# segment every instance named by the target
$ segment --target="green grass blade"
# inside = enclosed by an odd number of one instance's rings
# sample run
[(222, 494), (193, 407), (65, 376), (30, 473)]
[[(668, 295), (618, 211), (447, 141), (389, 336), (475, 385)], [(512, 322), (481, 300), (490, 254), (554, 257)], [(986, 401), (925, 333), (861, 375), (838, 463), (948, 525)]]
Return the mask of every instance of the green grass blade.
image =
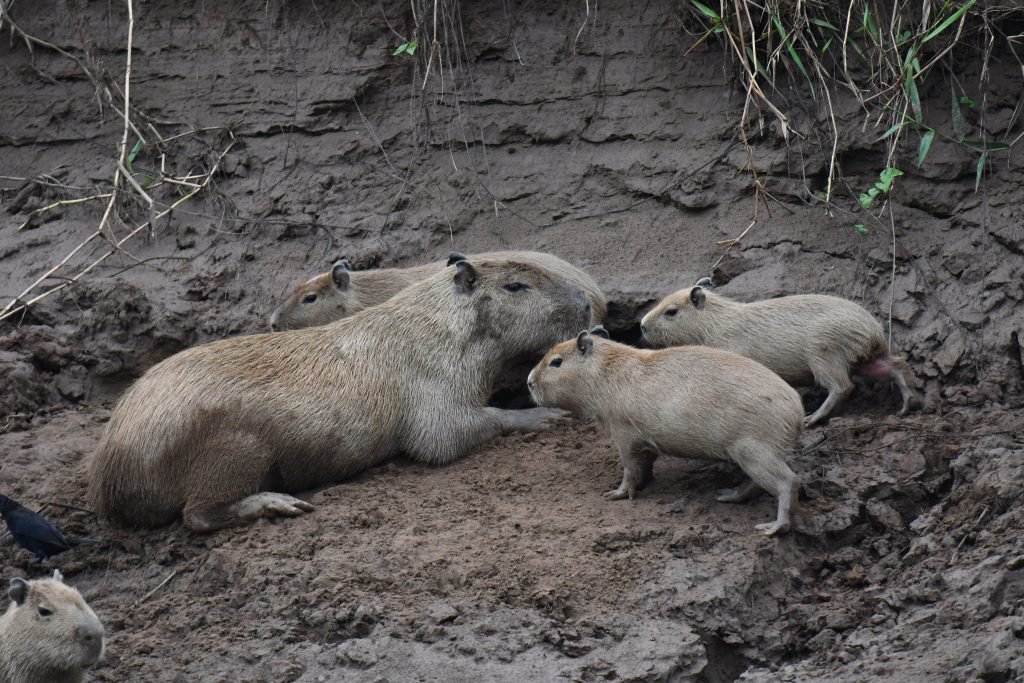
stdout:
[(905, 87), (906, 93), (911, 105), (915, 121), (921, 123), (923, 119), (923, 113), (917, 85), (912, 70), (905, 71)]
[(924, 133), (922, 134), (919, 146), (916, 168), (920, 169), (930, 149), (936, 133), (934, 129), (929, 129)]
[(721, 23), (721, 17), (712, 9), (706, 5), (696, 0), (691, 0), (691, 2), (698, 10), (717, 24)]
[(987, 161), (988, 151), (981, 153), (977, 163), (976, 174), (975, 192), (978, 191), (983, 174), (986, 161)]
[(895, 124), (882, 135), (877, 141), (881, 141), (886, 139), (904, 127), (907, 121), (905, 121)]
[(126, 164), (130, 170), (132, 164), (143, 146), (143, 142), (140, 138), (133, 147), (126, 160)]
[(969, 148), (987, 153), (987, 152), (1005, 150), (1010, 148), (1009, 144), (1001, 142), (972, 139), (966, 139), (961, 142)]
[(956, 139), (962, 141), (965, 136), (965, 126), (960, 103), (954, 92), (952, 93), (951, 112), (952, 123)]
[(942, 33), (952, 24), (961, 18), (966, 11), (976, 3), (976, 0), (970, 0), (968, 2), (925, 35), (921, 42), (922, 45), (928, 42)]
[(777, 16), (773, 15), (772, 21), (791, 58), (805, 78), (807, 80), (812, 98), (816, 101), (816, 95), (813, 83), (808, 72), (798, 54), (792, 42), (786, 33), (782, 25)]

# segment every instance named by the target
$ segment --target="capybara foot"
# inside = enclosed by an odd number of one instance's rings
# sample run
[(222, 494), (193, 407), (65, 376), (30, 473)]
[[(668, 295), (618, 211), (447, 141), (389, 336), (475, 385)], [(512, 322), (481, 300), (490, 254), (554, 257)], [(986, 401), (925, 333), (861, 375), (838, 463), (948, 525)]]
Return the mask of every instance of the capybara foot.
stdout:
[(748, 501), (760, 494), (763, 489), (752, 481), (748, 481), (737, 488), (720, 489), (716, 501), (726, 503), (743, 503)]
[(284, 493), (268, 492), (262, 492), (243, 499), (238, 505), (238, 517), (243, 520), (253, 520), (261, 517), (270, 518), (277, 516), (295, 517), (314, 510), (315, 508), (312, 504)]
[(627, 498), (631, 500), (635, 497), (637, 488), (635, 484), (628, 483), (624, 480), (618, 488), (604, 493), (604, 497), (610, 500), (619, 500)]
[(728, 488), (724, 489), (720, 489), (716, 498), (717, 502), (728, 503), (734, 503), (738, 502), (739, 494), (739, 490), (736, 488)]
[(755, 528), (767, 536), (772, 536), (778, 533), (787, 531), (789, 528), (789, 522), (777, 520), (770, 523), (764, 523), (755, 525)]
[(198, 533), (207, 533), (243, 522), (255, 520), (262, 517), (269, 518), (280, 516), (294, 517), (314, 510), (314, 505), (287, 494), (272, 492), (262, 492), (247, 497), (235, 503), (213, 503), (190, 506), (184, 512), (184, 521), (187, 527)]
[(516, 413), (516, 426), (518, 430), (530, 432), (535, 431), (544, 431), (560, 425), (566, 424), (570, 419), (571, 415), (569, 411), (553, 408), (538, 407), (523, 410), (511, 411)]

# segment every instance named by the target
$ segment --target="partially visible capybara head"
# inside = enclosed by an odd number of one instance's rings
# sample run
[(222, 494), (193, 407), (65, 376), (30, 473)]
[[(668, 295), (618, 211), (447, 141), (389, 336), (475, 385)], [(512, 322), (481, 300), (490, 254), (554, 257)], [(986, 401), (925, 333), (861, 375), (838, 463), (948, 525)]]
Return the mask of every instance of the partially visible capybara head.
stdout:
[(548, 269), (527, 261), (497, 258), (481, 258), (472, 260), (460, 260), (450, 267), (455, 269), (454, 284), (457, 295), (469, 296), (475, 319), (473, 326), (474, 334), (500, 342), (507, 357), (542, 353), (556, 341), (589, 324), (592, 312), (590, 302), (582, 292)]
[[(329, 272), (318, 275), (298, 286), (271, 315), (270, 324), (272, 331), (291, 330), (327, 324), (352, 315), (367, 308), (380, 304), (412, 284), (423, 280), (467, 257), (461, 253), (452, 251), (446, 263), (440, 261), (407, 268), (388, 268), (352, 271), (346, 259), (337, 261)], [(607, 305), (604, 295), (596, 283), (586, 272), (551, 254), (525, 251), (504, 251), (478, 254), (472, 257), (474, 262), (483, 259), (501, 259), (533, 263), (547, 270), (549, 274), (581, 290), (591, 303), (593, 322), (603, 320)]]
[(324, 324), (346, 317), (362, 309), (351, 289), (351, 266), (347, 260), (341, 259), (334, 263), (330, 271), (318, 275), (299, 285), (273, 313), (270, 319), (270, 325), (272, 330), (284, 330), (297, 329)]
[(602, 373), (606, 355), (619, 353), (622, 346), (609, 344), (595, 344), (594, 336), (607, 340), (610, 336), (602, 326), (596, 326), (589, 333), (585, 330), (579, 333), (575, 339), (564, 341), (552, 347), (530, 373), (527, 382), (530, 393), (537, 405), (560, 407), (571, 411), (582, 417), (593, 417), (593, 397), (619, 387), (607, 387), (607, 379)]
[(722, 299), (701, 286), (695, 286), (675, 292), (666, 297), (644, 316), (641, 322), (642, 335), (651, 343), (660, 346), (672, 346), (700, 344), (704, 343), (707, 318), (714, 316), (716, 310), (722, 306)]
[(12, 602), (6, 613), (0, 617), (0, 680), (16, 683), (42, 683), (56, 680), (65, 681), (82, 681), (82, 670), (93, 666), (102, 658), (104, 651), (104, 629), (98, 618), (76, 589), (63, 583), (60, 573), (55, 571), (52, 579), (27, 581), (15, 578), (11, 582), (9, 593)]

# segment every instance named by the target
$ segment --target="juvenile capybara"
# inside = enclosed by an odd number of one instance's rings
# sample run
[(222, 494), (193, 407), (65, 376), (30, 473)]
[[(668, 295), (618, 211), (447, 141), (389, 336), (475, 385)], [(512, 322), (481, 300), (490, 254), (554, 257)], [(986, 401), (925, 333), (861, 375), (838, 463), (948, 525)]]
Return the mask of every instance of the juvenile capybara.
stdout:
[(90, 467), (89, 495), (98, 512), (138, 524), (159, 526), (182, 514), (188, 528), (208, 531), (260, 517), (300, 514), (313, 506), (288, 494), (346, 478), (403, 452), (424, 463), (449, 464), (494, 436), (516, 430), (542, 430), (561, 419), (562, 412), (553, 409), (505, 410), (484, 406), (495, 377), (508, 359), (543, 351), (591, 319), (590, 304), (580, 291), (537, 263), (507, 259), (480, 259), (460, 262), (408, 288), (386, 302), (329, 325), (211, 342), (179, 353), (152, 367), (128, 390), (114, 410)]
[(612, 499), (633, 498), (649, 477), (653, 460), (658, 454), (735, 462), (751, 479), (738, 489), (720, 491), (719, 502), (745, 502), (764, 489), (778, 497), (777, 520), (756, 526), (768, 536), (789, 528), (790, 509), (798, 488), (798, 479), (783, 459), (792, 452), (802, 428), (803, 409), (797, 391), (764, 366), (737, 354), (701, 346), (648, 350), (637, 349), (605, 339), (596, 333), (581, 332), (576, 338), (554, 346), (531, 372), (527, 383), (537, 405), (564, 408), (581, 417), (595, 419), (607, 425), (621, 457), (624, 475), (620, 487), (605, 494)]
[(77, 590), (64, 584), (60, 572), (54, 571), (54, 578), (28, 581), (17, 578), (11, 580), (9, 591), (11, 604), (0, 618), (0, 680), (4, 683), (78, 683), (84, 680), (84, 670), (94, 665), (102, 658), (104, 650), (104, 630), (102, 624)]
[(912, 393), (895, 359), (891, 358), (881, 324), (862, 307), (846, 299), (825, 295), (794, 295), (747, 303), (734, 301), (698, 285), (669, 295), (642, 318), (641, 327), (644, 337), (656, 346), (703, 345), (728, 350), (758, 361), (792, 384), (817, 384), (829, 392), (821, 406), (805, 420), (805, 426), (812, 426), (836, 409), (853, 391), (852, 372), (877, 380), (893, 379), (902, 393), (901, 416), (909, 410)]
[[(316, 276), (298, 286), (271, 315), (270, 326), (272, 330), (293, 330), (330, 323), (385, 301), (407, 287), (431, 276), (460, 260), (468, 258), (458, 252), (451, 252), (447, 262), (440, 261), (408, 268), (390, 268), (361, 271), (352, 271), (348, 261), (343, 259), (336, 262), (330, 271)], [(582, 270), (551, 254), (525, 251), (504, 251), (479, 254), (472, 259), (507, 259), (531, 262), (547, 269), (584, 293), (592, 307), (592, 324), (603, 321), (607, 306), (604, 295), (594, 280)]]

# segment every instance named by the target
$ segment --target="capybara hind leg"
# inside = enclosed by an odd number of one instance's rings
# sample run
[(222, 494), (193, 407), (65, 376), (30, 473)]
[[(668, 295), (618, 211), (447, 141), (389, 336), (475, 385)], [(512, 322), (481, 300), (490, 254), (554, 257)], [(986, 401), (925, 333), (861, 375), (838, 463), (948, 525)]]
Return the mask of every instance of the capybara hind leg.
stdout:
[(908, 413), (912, 401), (916, 400), (915, 394), (909, 387), (903, 373), (899, 367), (894, 364), (890, 371), (890, 377), (897, 385), (901, 393), (902, 399), (902, 405), (898, 415), (903, 416)]
[(763, 492), (762, 488), (752, 480), (748, 480), (737, 488), (723, 489), (719, 490), (719, 494), (716, 500), (725, 503), (744, 503), (759, 495)]
[(777, 516), (774, 522), (755, 525), (757, 529), (770, 536), (788, 529), (790, 525), (790, 511), (800, 481), (790, 468), (769, 445), (746, 439), (735, 444), (728, 449), (728, 454), (751, 479), (752, 483), (776, 496), (778, 500)]
[(210, 503), (191, 506), (184, 511), (184, 523), (193, 531), (204, 533), (265, 517), (270, 518), (278, 516), (294, 517), (315, 510), (314, 505), (286, 494), (273, 492), (260, 492), (233, 503)]
[(804, 419), (804, 426), (809, 427), (815, 424), (828, 415), (848, 398), (854, 387), (852, 381), (845, 375), (832, 377), (820, 378), (816, 374), (816, 380), (830, 392), (819, 408), (809, 416)]

